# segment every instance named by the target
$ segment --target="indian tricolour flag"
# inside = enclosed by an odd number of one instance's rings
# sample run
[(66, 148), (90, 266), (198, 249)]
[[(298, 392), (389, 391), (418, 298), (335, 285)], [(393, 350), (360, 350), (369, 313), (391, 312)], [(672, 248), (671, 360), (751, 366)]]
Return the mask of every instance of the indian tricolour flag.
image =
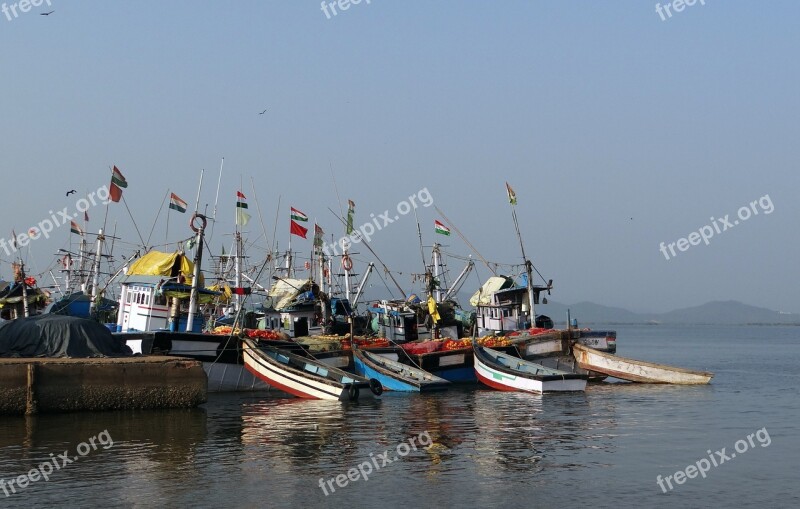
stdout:
[(447, 228), (444, 224), (437, 220), (435, 220), (435, 232), (440, 234), (449, 236), (451, 232), (449, 228)]
[(77, 234), (80, 235), (84, 235), (84, 231), (81, 228), (75, 221), (71, 221), (71, 233)]
[(187, 203), (175, 194), (171, 192), (169, 208), (177, 211), (183, 213), (185, 213), (187, 209)]
[(302, 212), (298, 210), (293, 207), (291, 207), (291, 219), (298, 221), (307, 222), (308, 220), (308, 216)]

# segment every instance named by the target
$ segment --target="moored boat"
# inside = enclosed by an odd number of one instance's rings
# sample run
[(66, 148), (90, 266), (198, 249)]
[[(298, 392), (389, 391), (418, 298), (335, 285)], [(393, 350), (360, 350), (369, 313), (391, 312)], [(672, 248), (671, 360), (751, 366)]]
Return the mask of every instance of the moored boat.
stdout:
[(353, 358), (356, 372), (364, 377), (377, 379), (385, 390), (411, 392), (423, 392), (446, 389), (450, 382), (423, 370), (359, 348), (353, 348)]
[(243, 357), (246, 369), (259, 379), (273, 387), (300, 398), (351, 401), (358, 400), (360, 396), (370, 397), (381, 394), (382, 386), (378, 380), (371, 380), (338, 369), (311, 358), (302, 357), (274, 347), (261, 345), (246, 337), (243, 341)]
[(596, 350), (576, 343), (573, 347), (573, 354), (581, 368), (604, 373), (610, 376), (634, 382), (647, 383), (682, 384), (686, 385), (699, 384), (708, 384), (714, 375), (709, 372), (697, 371), (676, 367), (620, 357)]
[(588, 376), (553, 369), (488, 348), (475, 345), (473, 349), (475, 374), (480, 382), (494, 389), (505, 391), (517, 391), (539, 393), (585, 391)]

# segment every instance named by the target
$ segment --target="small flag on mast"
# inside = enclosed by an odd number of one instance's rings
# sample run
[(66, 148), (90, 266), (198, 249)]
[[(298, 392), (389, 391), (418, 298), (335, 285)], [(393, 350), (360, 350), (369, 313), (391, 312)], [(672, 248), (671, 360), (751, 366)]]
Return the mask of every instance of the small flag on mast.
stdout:
[(513, 205), (516, 205), (517, 201), (515, 192), (513, 190), (510, 185), (506, 182), (507, 191), (508, 195), (509, 203)]
[(89, 220), (88, 211), (84, 211), (84, 220), (85, 222), (89, 222)]
[(322, 247), (323, 243), (323, 238), (324, 232), (320, 226), (315, 223), (315, 234), (313, 243), (315, 247), (319, 248)]
[(187, 203), (176, 195), (175, 193), (171, 193), (170, 200), (169, 208), (177, 211), (183, 213), (185, 213), (187, 209)]
[(245, 195), (241, 192), (237, 190), (236, 219), (236, 226), (245, 226), (249, 221), (251, 217), (248, 213), (245, 212), (248, 208)]
[(450, 229), (445, 226), (444, 224), (437, 220), (435, 220), (435, 232), (444, 235), (449, 236), (451, 233)]
[(126, 180), (117, 167), (113, 166), (111, 183), (109, 189), (110, 197), (113, 202), (119, 202), (122, 196), (122, 188), (127, 188), (128, 185)]
[(300, 225), (293, 220), (290, 220), (290, 234), (299, 236), (305, 239), (308, 231), (308, 229)]
[(297, 221), (307, 222), (308, 220), (308, 216), (294, 207), (290, 207), (291, 209), (291, 219)]
[(77, 234), (83, 236), (84, 232), (80, 227), (75, 221), (71, 221), (71, 233)]
[(352, 234), (354, 230), (353, 222), (354, 220), (354, 211), (355, 205), (352, 200), (348, 199), (348, 210), (347, 214), (346, 233), (348, 235)]

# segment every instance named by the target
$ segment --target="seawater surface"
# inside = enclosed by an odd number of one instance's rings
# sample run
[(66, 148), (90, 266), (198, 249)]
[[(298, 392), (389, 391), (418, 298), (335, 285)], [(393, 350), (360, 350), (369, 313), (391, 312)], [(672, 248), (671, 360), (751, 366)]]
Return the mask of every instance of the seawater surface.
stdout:
[[(658, 326), (617, 326), (619, 355), (715, 372), (711, 385), (689, 387), (609, 383), (590, 385), (585, 393), (542, 396), (491, 391), (476, 385), (428, 395), (385, 394), (379, 401), (347, 404), (291, 399), (267, 395), (215, 395), (200, 409), (90, 413), (0, 418), (0, 487), (0, 506), (5, 507), (432, 507), (710, 507), (800, 507), (800, 441), (799, 354), (800, 327)], [(656, 481), (716, 454), (724, 448), (729, 459), (700, 476), (661, 488)], [(45, 462), (60, 464), (48, 477), (10, 491), (8, 483)], [(744, 452), (736, 453), (735, 445), (760, 430)], [(64, 451), (72, 462), (62, 466)]]

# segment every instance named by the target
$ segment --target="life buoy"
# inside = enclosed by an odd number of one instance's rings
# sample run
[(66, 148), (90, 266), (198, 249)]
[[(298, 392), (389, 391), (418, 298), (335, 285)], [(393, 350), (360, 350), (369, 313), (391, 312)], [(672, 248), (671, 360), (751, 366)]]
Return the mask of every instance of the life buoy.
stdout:
[[(194, 213), (190, 220), (190, 227), (193, 232), (198, 233), (200, 229), (205, 229), (207, 225), (207, 220), (206, 216), (202, 215), (203, 214)], [(200, 227), (195, 226), (195, 219), (199, 218), (201, 222)]]
[(311, 268), (311, 263), (308, 261), (307, 260), (304, 264), (305, 269), (308, 270)]
[(369, 381), (370, 390), (377, 396), (379, 396), (382, 394), (383, 390), (382, 383), (381, 385), (380, 381), (375, 378), (371, 378)]
[(360, 391), (356, 384), (352, 383), (353, 384), (350, 384), (348, 388), (348, 392), (349, 400), (352, 401), (357, 401), (359, 397)]
[(327, 268), (323, 269), (323, 276), (326, 278), (328, 278), (329, 274), (329, 272)]
[(352, 270), (353, 266), (353, 263), (349, 255), (345, 255), (342, 257), (342, 261), (341, 263), (344, 270), (348, 271)]

